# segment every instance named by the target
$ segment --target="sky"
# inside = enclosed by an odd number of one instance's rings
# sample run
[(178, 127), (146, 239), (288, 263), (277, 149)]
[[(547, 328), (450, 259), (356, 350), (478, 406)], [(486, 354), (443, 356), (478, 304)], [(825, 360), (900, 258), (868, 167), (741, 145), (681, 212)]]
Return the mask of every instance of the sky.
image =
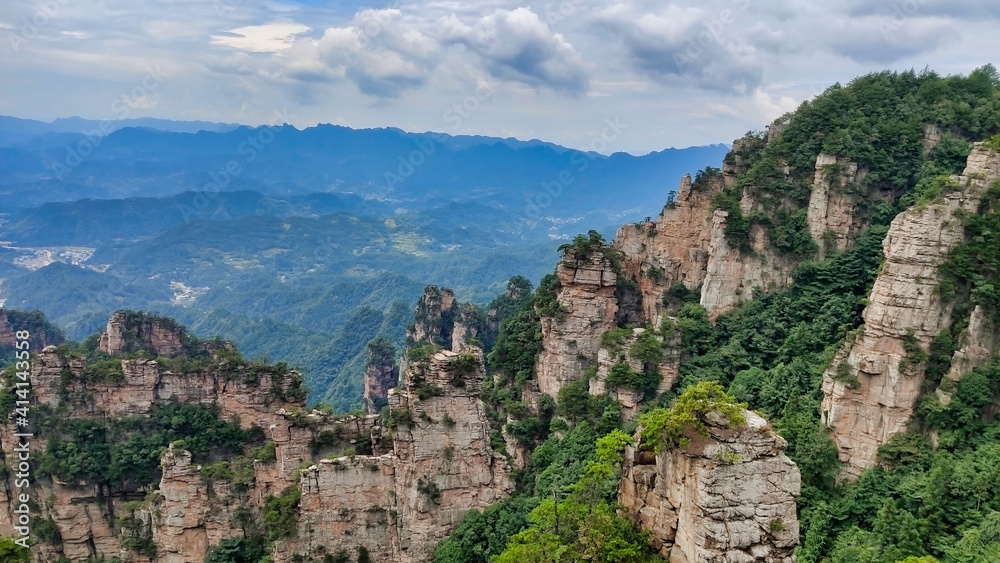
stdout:
[(966, 73), (988, 62), (1000, 66), (1000, 2), (977, 0), (705, 0), (669, 2), (647, 0), (457, 1), (366, 2), (213, 0), (4, 0), (0, 9), (0, 114), (45, 120), (76, 115), (92, 119), (143, 117), (259, 124), (287, 122), (301, 128), (325, 122), (359, 128), (392, 126), (408, 130), (540, 139), (582, 149), (639, 154), (666, 148), (729, 142), (750, 130), (758, 130), (832, 84), (878, 70), (932, 69), (942, 74)]

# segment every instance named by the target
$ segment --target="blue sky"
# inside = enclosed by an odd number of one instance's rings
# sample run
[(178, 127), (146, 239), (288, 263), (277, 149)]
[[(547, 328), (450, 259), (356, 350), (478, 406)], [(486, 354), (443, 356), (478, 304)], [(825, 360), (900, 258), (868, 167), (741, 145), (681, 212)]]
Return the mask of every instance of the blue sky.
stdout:
[(823, 3), (803, 0), (714, 0), (666, 2), (646, 0), (458, 1), (362, 2), (215, 0), (6, 0), (0, 11), (0, 114), (47, 120), (73, 115), (99, 119), (146, 116), (266, 124), (280, 114), (300, 128), (322, 122), (358, 127), (394, 126), (409, 130), (538, 138), (580, 148), (591, 148), (609, 119), (623, 125), (623, 134), (603, 152), (626, 151), (639, 154), (668, 147), (727, 142), (750, 129), (758, 129), (833, 83), (875, 70), (929, 67), (941, 73), (965, 73), (985, 63), (1000, 63), (1000, 41), (996, 41), (1000, 3), (971, 0), (849, 0)]

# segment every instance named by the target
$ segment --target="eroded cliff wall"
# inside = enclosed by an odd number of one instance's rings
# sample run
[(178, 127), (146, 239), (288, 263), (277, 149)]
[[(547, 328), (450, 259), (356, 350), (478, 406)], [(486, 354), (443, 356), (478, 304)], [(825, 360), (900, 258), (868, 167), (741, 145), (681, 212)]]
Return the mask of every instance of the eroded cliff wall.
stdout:
[(764, 419), (752, 412), (746, 411), (746, 424), (732, 430), (719, 426), (709, 425), (710, 438), (697, 437), (687, 448), (672, 448), (655, 455), (640, 442), (626, 452), (619, 498), (625, 512), (640, 526), (651, 533), (654, 546), (661, 556), (673, 563), (725, 562), (730, 563), (772, 562), (792, 563), (800, 535), (795, 502), (800, 492), (800, 472), (784, 453), (786, 442), (772, 430)]
[[(435, 544), (448, 534), (468, 510), (497, 502), (512, 491), (505, 459), (490, 449), (488, 423), (479, 395), (485, 375), (482, 353), (469, 345), (462, 353), (443, 351), (411, 364), (402, 387), (388, 392), (390, 429), (378, 415), (337, 417), (317, 411), (306, 413), (300, 375), (292, 371), (250, 364), (223, 347), (221, 356), (156, 361), (138, 358), (103, 361), (101, 378), (83, 358), (69, 357), (51, 346), (34, 359), (32, 379), (42, 421), (49, 420), (123, 424), (149, 417), (161, 404), (202, 405), (218, 409), (218, 419), (237, 421), (243, 429), (259, 428), (265, 445), (249, 455), (197, 464), (181, 442), (170, 446), (161, 459), (158, 482), (136, 483), (127, 480), (108, 483), (63, 482), (50, 475), (35, 473), (33, 515), (50, 528), (47, 541), (35, 540), (35, 561), (50, 562), (66, 556), (72, 562), (103, 558), (134, 562), (184, 563), (204, 560), (209, 549), (227, 539), (262, 533), (269, 527), (264, 517), (269, 501), (297, 490), (302, 496), (293, 508), (294, 534), (279, 538), (272, 555), (277, 562), (368, 550), (374, 561), (413, 562), (428, 560)], [(0, 488), (0, 535), (12, 536), (16, 507), (10, 474)], [(4, 421), (0, 442), (8, 466), (16, 461), (13, 419)], [(137, 340), (143, 350), (152, 342), (174, 342), (180, 339), (149, 331)], [(47, 430), (40, 430), (31, 447), (38, 457), (47, 449)]]
[[(942, 299), (937, 289), (941, 279), (938, 269), (948, 254), (964, 237), (961, 215), (976, 212), (986, 188), (1000, 177), (1000, 156), (979, 144), (973, 150), (964, 173), (956, 178), (958, 189), (932, 202), (919, 203), (895, 218), (883, 244), (885, 263), (874, 285), (864, 316), (864, 325), (836, 356), (823, 378), (822, 420), (831, 430), (844, 464), (844, 474), (852, 477), (877, 464), (878, 447), (906, 428), (913, 414), (925, 378), (926, 366), (913, 357), (927, 352), (933, 340), (956, 320), (952, 318), (953, 301)], [(994, 345), (993, 329), (985, 326), (980, 312), (973, 311), (967, 343), (957, 354), (949, 379), (957, 380), (990, 354), (987, 347)]]

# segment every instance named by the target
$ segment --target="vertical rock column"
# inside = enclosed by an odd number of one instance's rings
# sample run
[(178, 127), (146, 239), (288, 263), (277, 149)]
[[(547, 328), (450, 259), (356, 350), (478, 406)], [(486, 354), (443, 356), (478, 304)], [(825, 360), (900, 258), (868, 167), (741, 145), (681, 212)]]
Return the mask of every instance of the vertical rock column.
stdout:
[(964, 239), (961, 214), (976, 212), (987, 186), (1000, 177), (1000, 156), (977, 145), (971, 154), (964, 175), (955, 178), (961, 186), (961, 190), (944, 195), (939, 201), (914, 207), (901, 214), (893, 221), (883, 245), (886, 262), (873, 287), (861, 332), (840, 351), (824, 375), (821, 419), (831, 430), (845, 466), (843, 471), (846, 477), (856, 477), (864, 470), (876, 465), (878, 448), (896, 434), (905, 430), (914, 411), (925, 376), (925, 366), (907, 361), (907, 347), (918, 346), (926, 352), (934, 338), (953, 322), (951, 303), (942, 301), (936, 290), (940, 280), (938, 269), (950, 251)]
[(697, 438), (686, 448), (673, 448), (656, 455), (651, 451), (629, 448), (626, 453), (619, 499), (628, 516), (643, 529), (650, 531), (655, 549), (672, 563), (726, 562), (731, 563), (793, 563), (799, 532), (795, 499), (799, 495), (801, 479), (798, 467), (783, 453), (787, 443), (772, 430), (767, 421), (752, 412), (745, 411), (746, 424), (734, 430), (710, 425), (710, 438)]
[(554, 317), (542, 317), (542, 351), (536, 359), (537, 389), (555, 398), (562, 387), (577, 380), (581, 376), (585, 363), (597, 355), (603, 333), (615, 327), (615, 317), (618, 307), (615, 297), (617, 275), (611, 262), (599, 251), (594, 251), (586, 259), (578, 259), (567, 253), (558, 266), (557, 273), (561, 287), (556, 298), (563, 310)]

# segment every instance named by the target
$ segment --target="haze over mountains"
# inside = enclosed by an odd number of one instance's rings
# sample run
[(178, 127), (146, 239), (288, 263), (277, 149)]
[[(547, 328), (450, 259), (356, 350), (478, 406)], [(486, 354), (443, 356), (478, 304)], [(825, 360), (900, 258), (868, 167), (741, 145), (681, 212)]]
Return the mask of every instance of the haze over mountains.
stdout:
[[(41, 310), (77, 340), (98, 330), (112, 311), (123, 307), (157, 311), (180, 319), (201, 335), (226, 334), (250, 357), (262, 355), (302, 366), (312, 390), (311, 400), (326, 399), (342, 410), (358, 403), (366, 342), (379, 335), (400, 343), (414, 302), (428, 282), (454, 287), (462, 300), (485, 302), (503, 290), (507, 279), (518, 273), (537, 281), (557, 259), (552, 240), (604, 225), (607, 234), (622, 223), (657, 214), (682, 175), (722, 163), (725, 145), (666, 150), (642, 156), (578, 151), (540, 141), (405, 132), (393, 128), (358, 130), (326, 124), (302, 130), (286, 125), (267, 127), (141, 119), (121, 123), (66, 119), (51, 124), (0, 117), (0, 296), (8, 307)], [(611, 147), (623, 124), (609, 123), (593, 148)]]

